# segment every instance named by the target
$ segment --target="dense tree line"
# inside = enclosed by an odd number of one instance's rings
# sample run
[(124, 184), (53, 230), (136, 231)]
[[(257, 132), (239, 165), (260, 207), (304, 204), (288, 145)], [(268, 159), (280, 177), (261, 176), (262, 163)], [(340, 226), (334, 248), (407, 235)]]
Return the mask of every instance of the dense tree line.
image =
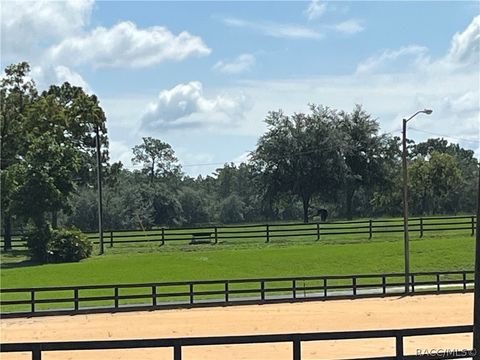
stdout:
[[(358, 106), (350, 113), (338, 112), (328, 108), (312, 106), (310, 114), (297, 114), (287, 116), (281, 112), (271, 112), (266, 119), (269, 129), (260, 139), (248, 163), (226, 164), (211, 175), (192, 178), (183, 173), (171, 146), (156, 139), (146, 138), (132, 150), (134, 161), (143, 165), (143, 169), (133, 171), (123, 168), (121, 164), (114, 164), (105, 182), (105, 225), (110, 229), (200, 225), (210, 223), (230, 223), (301, 220), (309, 221), (319, 207), (327, 208), (334, 217), (341, 218), (389, 216), (401, 216), (401, 193), (402, 185), (400, 139), (379, 133), (378, 122)], [(443, 139), (431, 139), (421, 143), (409, 142), (410, 215), (454, 214), (474, 212), (475, 204), (473, 196), (477, 177), (478, 162), (473, 152)], [(96, 188), (80, 187), (71, 199), (72, 213), (64, 215), (63, 222), (94, 231), (97, 227)]]
[[(67, 83), (39, 93), (30, 77), (27, 62), (7, 67), (0, 84), (1, 128), (1, 202), (2, 230), (7, 240), (13, 228), (30, 224), (41, 234), (47, 234), (49, 226), (75, 226), (85, 231), (97, 229), (97, 200), (95, 151), (96, 129), (103, 149), (101, 156), (104, 194), (104, 220), (106, 229), (143, 228), (205, 224), (299, 220), (310, 221), (315, 209), (327, 208), (332, 216), (342, 218), (401, 215), (401, 165), (400, 138), (380, 133), (378, 121), (358, 105), (351, 112), (341, 111), (318, 105), (311, 105), (309, 113), (286, 114), (281, 111), (272, 111), (266, 117), (267, 130), (260, 138), (247, 163), (226, 164), (208, 176), (189, 177), (183, 172), (172, 147), (159, 139), (144, 138), (132, 150), (132, 162), (141, 165), (141, 170), (129, 170), (120, 163), (109, 163), (106, 118), (97, 98)], [(409, 142), (410, 207), (412, 215), (473, 213), (478, 164), (473, 152), (443, 139), (430, 139), (421, 143)]]

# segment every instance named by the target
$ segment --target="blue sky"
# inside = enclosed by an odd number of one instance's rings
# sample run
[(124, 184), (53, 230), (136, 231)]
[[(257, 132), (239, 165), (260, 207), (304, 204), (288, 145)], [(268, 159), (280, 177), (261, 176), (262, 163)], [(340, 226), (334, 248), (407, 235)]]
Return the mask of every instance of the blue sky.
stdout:
[(2, 4), (2, 68), (13, 62), (28, 60), (32, 66), (32, 75), (40, 88), (67, 80), (98, 95), (107, 114), (112, 160), (120, 160), (130, 168), (131, 148), (145, 136), (157, 137), (172, 144), (186, 172), (192, 175), (211, 173), (220, 163), (244, 160), (265, 129), (263, 120), (269, 110), (283, 109), (287, 113), (307, 111), (307, 103), (317, 103), (349, 111), (359, 102), (380, 121), (382, 132), (399, 133), (400, 119), (428, 106), (435, 111), (430, 117), (416, 118), (408, 135), (418, 141), (439, 134), (479, 153), (479, 87), (480, 2), (476, 1), (464, 2), (409, 2), (405, 1), (375, 2), (312, 1), (308, 2), (163, 2), (157, 1), (142, 2), (77, 0), (58, 2), (25, 2), (7, 1)]

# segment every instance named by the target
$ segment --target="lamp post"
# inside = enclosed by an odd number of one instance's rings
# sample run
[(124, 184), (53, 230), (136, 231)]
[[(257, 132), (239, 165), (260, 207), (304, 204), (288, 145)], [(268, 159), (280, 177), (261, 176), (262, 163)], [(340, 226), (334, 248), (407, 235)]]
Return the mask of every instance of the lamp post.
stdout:
[(101, 159), (100, 146), (101, 146), (99, 133), (99, 129), (98, 124), (95, 128), (96, 138), (96, 147), (97, 169), (97, 175), (98, 197), (98, 219), (99, 241), (99, 246), (100, 248), (99, 253), (101, 256), (104, 252), (103, 231), (103, 216), (102, 193), (102, 187), (101, 164)]
[(433, 112), (429, 109), (424, 109), (417, 112), (407, 119), (403, 119), (402, 136), (402, 144), (403, 148), (402, 155), (403, 181), (403, 211), (404, 245), (405, 285), (405, 292), (407, 295), (410, 291), (410, 286), (409, 282), (410, 272), (409, 244), (408, 221), (408, 183), (407, 160), (407, 147), (406, 130), (408, 121), (412, 120), (416, 116), (421, 113), (429, 115)]

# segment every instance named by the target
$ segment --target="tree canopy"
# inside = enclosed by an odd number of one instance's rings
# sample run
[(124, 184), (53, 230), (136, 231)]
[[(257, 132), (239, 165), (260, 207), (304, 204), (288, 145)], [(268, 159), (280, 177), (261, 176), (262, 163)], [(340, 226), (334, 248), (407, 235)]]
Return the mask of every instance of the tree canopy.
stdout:
[[(106, 145), (106, 119), (95, 95), (88, 95), (81, 88), (65, 83), (61, 87), (51, 86), (48, 90), (38, 94), (33, 81), (29, 80), (29, 67), (26, 62), (6, 68), (6, 76), (2, 79), (0, 91), (2, 110), (2, 181), (6, 186), (2, 188), (2, 198), (5, 204), (2, 214), (8, 224), (12, 215), (31, 222), (36, 229), (46, 234), (50, 224), (46, 214), (69, 210), (69, 199), (82, 175), (82, 169), (86, 169), (87, 175), (91, 170), (91, 159), (95, 150), (94, 129), (98, 127)], [(44, 244), (36, 255), (42, 261), (46, 255), (46, 238)], [(10, 229), (5, 228), (6, 239)], [(84, 176), (84, 182), (88, 182), (88, 178)], [(104, 152), (106, 158), (109, 152)]]

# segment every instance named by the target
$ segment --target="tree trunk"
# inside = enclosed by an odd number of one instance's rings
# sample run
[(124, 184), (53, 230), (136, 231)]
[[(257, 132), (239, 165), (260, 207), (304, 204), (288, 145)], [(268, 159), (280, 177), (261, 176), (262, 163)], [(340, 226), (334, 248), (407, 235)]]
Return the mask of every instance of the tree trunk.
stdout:
[(421, 214), (423, 215), (427, 215), (428, 211), (427, 210), (427, 199), (426, 190), (423, 191), (422, 201), (422, 205)]
[(349, 220), (353, 219), (352, 218), (353, 197), (355, 192), (356, 191), (352, 188), (347, 188), (346, 193), (346, 218)]
[(47, 250), (48, 243), (50, 239), (51, 234), (49, 224), (46, 218), (45, 214), (42, 214), (32, 218), (35, 228), (35, 234), (34, 238), (35, 243), (29, 244), (30, 251), (33, 258), (33, 260), (43, 263), (47, 262), (48, 257)]
[(150, 176), (150, 180), (153, 184), (153, 182), (155, 175), (155, 157), (152, 158), (152, 163)]
[(10, 251), (12, 248), (12, 243), (11, 222), (11, 218), (10, 214), (6, 213), (4, 215), (4, 251)]
[(308, 213), (309, 209), (310, 196), (302, 196), (303, 210), (303, 219), (304, 223), (308, 223), (309, 221), (309, 217)]

